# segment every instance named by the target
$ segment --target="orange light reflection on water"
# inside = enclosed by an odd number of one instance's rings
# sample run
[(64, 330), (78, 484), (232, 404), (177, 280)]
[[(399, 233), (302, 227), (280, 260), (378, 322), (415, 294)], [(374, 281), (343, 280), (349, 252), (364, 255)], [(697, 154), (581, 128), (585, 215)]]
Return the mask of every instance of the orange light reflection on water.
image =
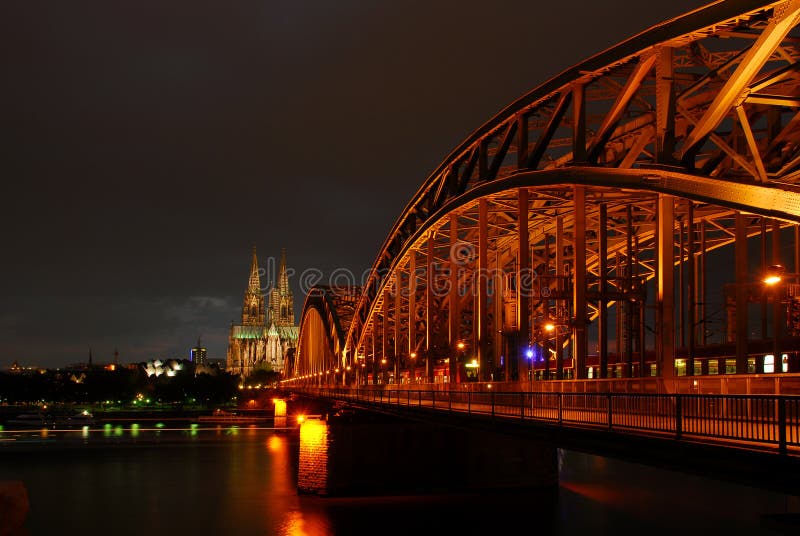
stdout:
[(298, 474), (298, 489), (307, 492), (325, 493), (327, 489), (328, 437), (328, 423), (318, 418), (307, 418), (300, 425), (299, 461)]

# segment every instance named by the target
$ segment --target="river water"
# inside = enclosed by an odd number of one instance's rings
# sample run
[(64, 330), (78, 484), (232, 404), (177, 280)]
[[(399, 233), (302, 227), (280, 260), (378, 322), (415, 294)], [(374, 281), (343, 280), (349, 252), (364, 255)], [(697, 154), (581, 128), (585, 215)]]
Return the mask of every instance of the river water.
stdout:
[(23, 535), (143, 535), (154, 536), (197, 535), (257, 536), (429, 534), (647, 534), (780, 534), (763, 526), (761, 515), (799, 510), (796, 497), (569, 451), (559, 451), (559, 488), (505, 492), (373, 497), (326, 497), (297, 492), (299, 434), (291, 430), (248, 426), (159, 426), (129, 423), (95, 430), (0, 432), (0, 481), (23, 481), (31, 503)]

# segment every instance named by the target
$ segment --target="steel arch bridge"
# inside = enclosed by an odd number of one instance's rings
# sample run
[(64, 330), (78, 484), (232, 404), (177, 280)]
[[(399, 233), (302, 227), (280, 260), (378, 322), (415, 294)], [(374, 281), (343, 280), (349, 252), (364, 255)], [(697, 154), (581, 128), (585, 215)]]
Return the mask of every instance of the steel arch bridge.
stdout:
[[(335, 325), (332, 303), (321, 306), (313, 292), (306, 301), (294, 378), (318, 381), (330, 370), (341, 369), (340, 381), (365, 383), (444, 382), (621, 377), (800, 371), (800, 305), (794, 297), (800, 293), (800, 89), (800, 0), (775, 2), (722, 0), (661, 23), (569, 69), (518, 99), (476, 130), (433, 171), (402, 212), (380, 250), (362, 290), (346, 289), (348, 323)], [(784, 281), (772, 289), (759, 282), (770, 267), (784, 270)], [(771, 351), (772, 363), (762, 357)]]

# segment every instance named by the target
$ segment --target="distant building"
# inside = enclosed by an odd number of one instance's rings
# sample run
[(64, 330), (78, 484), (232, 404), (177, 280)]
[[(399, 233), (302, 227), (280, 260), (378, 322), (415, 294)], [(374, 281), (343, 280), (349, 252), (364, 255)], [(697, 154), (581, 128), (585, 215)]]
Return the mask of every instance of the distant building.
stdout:
[(207, 366), (211, 367), (215, 367), (219, 370), (222, 371), (226, 370), (226, 359), (208, 359)]
[(190, 361), (195, 365), (207, 365), (207, 352), (206, 348), (201, 346), (200, 339), (198, 339), (197, 346), (191, 349), (190, 354)]
[(229, 372), (243, 376), (249, 376), (255, 368), (264, 365), (270, 366), (275, 371), (280, 372), (284, 370), (285, 358), (289, 350), (296, 347), (300, 327), (295, 325), (293, 296), (289, 284), (287, 271), (285, 250), (282, 250), (279, 271), (276, 283), (271, 289), (267, 308), (264, 302), (256, 252), (254, 246), (249, 280), (243, 303), (241, 324), (231, 324), (226, 368)]

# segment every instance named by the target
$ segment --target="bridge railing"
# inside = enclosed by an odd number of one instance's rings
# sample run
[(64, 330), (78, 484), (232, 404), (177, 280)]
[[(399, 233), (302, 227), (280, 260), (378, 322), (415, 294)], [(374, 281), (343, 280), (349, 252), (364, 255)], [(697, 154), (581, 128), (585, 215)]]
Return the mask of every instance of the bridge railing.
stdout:
[(391, 390), (332, 388), (304, 388), (297, 391), (324, 398), (355, 401), (365, 404), (384, 407), (402, 407), (411, 410), (443, 411), (502, 419), (513, 419), (546, 425), (568, 427), (591, 427), (619, 433), (642, 433), (684, 439), (726, 442), (749, 448), (762, 447), (800, 455), (800, 397), (779, 395), (723, 395), (599, 393), (521, 392), (418, 390)]

